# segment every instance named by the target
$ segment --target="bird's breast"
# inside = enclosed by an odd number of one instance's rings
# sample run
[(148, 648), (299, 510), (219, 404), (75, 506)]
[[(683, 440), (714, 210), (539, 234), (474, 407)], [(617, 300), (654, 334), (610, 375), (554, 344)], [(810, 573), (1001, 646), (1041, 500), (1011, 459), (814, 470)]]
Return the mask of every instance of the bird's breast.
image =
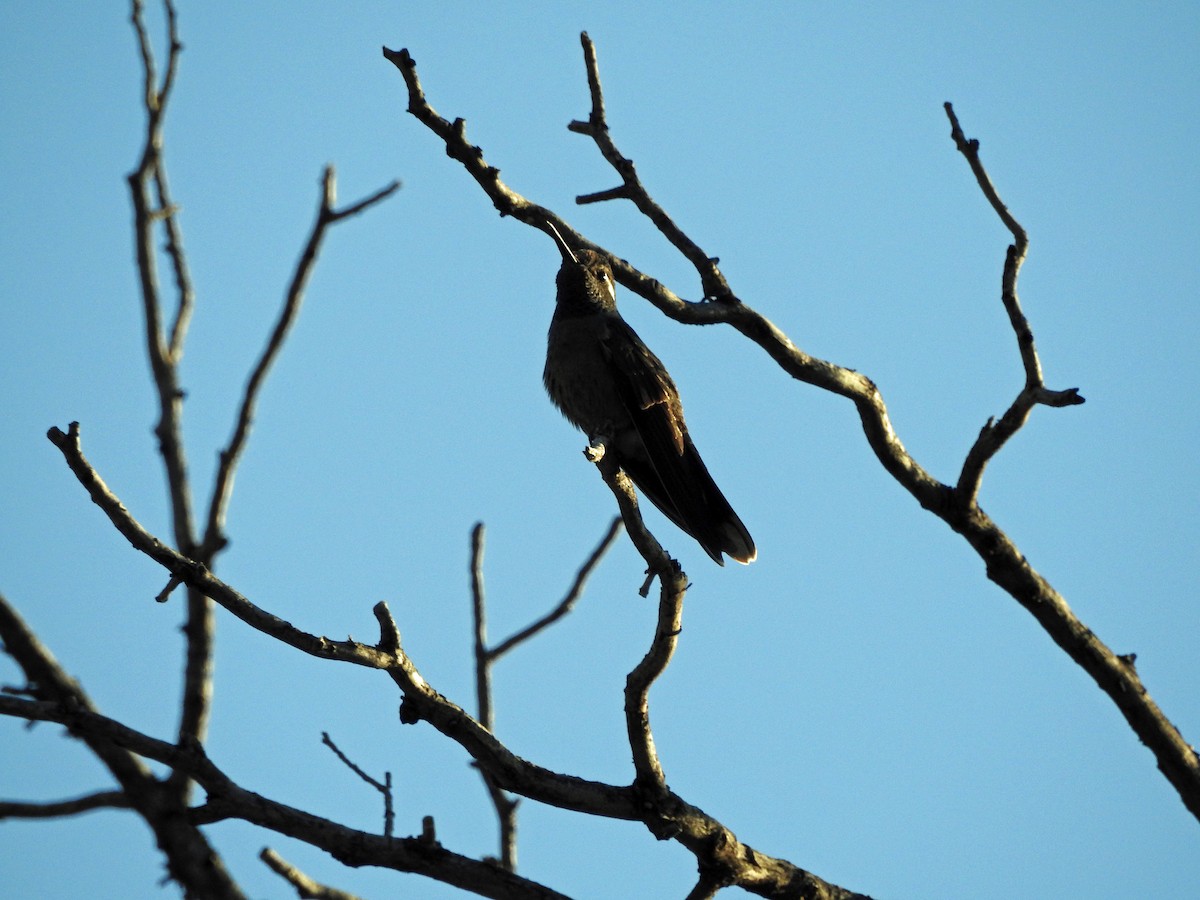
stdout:
[(551, 324), (548, 336), (546, 363), (543, 374), (545, 387), (552, 401), (571, 422), (589, 435), (622, 431), (632, 425), (614, 384), (611, 368), (602, 344), (607, 328), (606, 316), (598, 315), (564, 317), (556, 314)]

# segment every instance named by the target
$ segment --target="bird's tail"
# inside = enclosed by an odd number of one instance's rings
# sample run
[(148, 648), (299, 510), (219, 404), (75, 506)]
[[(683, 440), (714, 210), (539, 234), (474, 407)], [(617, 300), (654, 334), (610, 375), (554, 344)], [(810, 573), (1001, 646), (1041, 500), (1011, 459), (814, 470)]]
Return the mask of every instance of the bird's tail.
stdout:
[(690, 438), (685, 436), (683, 453), (657, 465), (649, 459), (622, 459), (622, 466), (641, 492), (676, 525), (699, 542), (703, 548), (718, 564), (723, 565), (723, 553), (740, 563), (748, 564), (756, 559), (757, 551), (752, 537), (713, 479)]

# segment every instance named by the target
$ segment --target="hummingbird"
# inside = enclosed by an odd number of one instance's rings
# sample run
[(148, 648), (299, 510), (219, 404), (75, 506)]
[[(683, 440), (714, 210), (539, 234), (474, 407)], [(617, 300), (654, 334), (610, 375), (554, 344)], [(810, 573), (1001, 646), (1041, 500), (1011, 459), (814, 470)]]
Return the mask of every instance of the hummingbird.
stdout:
[(553, 404), (595, 444), (600, 440), (641, 492), (678, 527), (695, 539), (712, 559), (724, 566), (723, 554), (746, 565), (758, 556), (752, 537), (711, 476), (689, 434), (676, 385), (663, 364), (617, 312), (613, 268), (603, 254), (587, 249), (572, 250), (551, 222), (545, 222), (563, 258), (557, 277), (556, 305), (548, 335), (543, 382)]

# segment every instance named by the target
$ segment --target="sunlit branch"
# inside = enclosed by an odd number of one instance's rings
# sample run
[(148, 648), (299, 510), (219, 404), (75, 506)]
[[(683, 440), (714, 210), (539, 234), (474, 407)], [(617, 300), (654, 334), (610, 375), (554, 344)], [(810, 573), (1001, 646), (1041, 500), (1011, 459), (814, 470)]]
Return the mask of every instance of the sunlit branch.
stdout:
[[(613, 543), (620, 530), (621, 518), (615, 518), (603, 538), (577, 572), (572, 585), (563, 599), (553, 610), (493, 647), (488, 647), (485, 586), (483, 567), (485, 529), (482, 522), (472, 528), (470, 572), (474, 628), (474, 652), (479, 722), (490, 731), (494, 731), (494, 718), (491, 673), (493, 664), (505, 654), (545, 630), (570, 612), (580, 597), (589, 575)], [(498, 818), (500, 833), (500, 864), (509, 871), (515, 871), (517, 858), (516, 835), (517, 826), (516, 813), (519, 802), (499, 787), (486, 769), (481, 767), (480, 771)]]
[(285, 860), (271, 848), (264, 848), (258, 856), (264, 863), (293, 887), (302, 900), (362, 900), (357, 895), (317, 882), (299, 869)]
[(638, 819), (636, 806), (628, 789), (552, 772), (516, 756), (468, 713), (428, 685), (402, 647), (399, 632), (385, 602), (372, 607), (380, 628), (380, 642), (373, 646), (351, 640), (341, 641), (311, 634), (262, 609), (196, 561), (188, 559), (144, 529), (120, 501), (86, 459), (79, 444), (79, 423), (71, 423), (67, 433), (52, 427), (47, 437), (59, 448), (71, 470), (92, 499), (133, 547), (165, 568), (169, 574), (208, 597), (254, 629), (315, 657), (343, 662), (386, 672), (405, 695), (399, 715), (405, 724), (423, 720), (464, 747), (480, 766), (488, 769), (503, 788), (549, 804), (613, 818)]
[(719, 260), (709, 256), (681, 229), (661, 206), (653, 200), (637, 174), (633, 161), (621, 154), (609, 133), (595, 47), (587, 33), (580, 35), (592, 107), (587, 121), (574, 120), (568, 124), (568, 130), (591, 137), (605, 159), (623, 181), (620, 187), (577, 197), (578, 205), (616, 199), (629, 199), (695, 268), (700, 277), (704, 298), (723, 302), (738, 302), (718, 266)]
[[(163, 125), (183, 46), (179, 39), (175, 9), (171, 0), (164, 0), (168, 32), (167, 69), (159, 85), (152, 45), (144, 23), (142, 0), (132, 0), (132, 22), (137, 38), (143, 70), (146, 129), (139, 162), (128, 178), (134, 214), (134, 231), (147, 352), (158, 400), (159, 418), (155, 431), (166, 475), (176, 546), (189, 557), (196, 553), (191, 490), (182, 431), (183, 392), (178, 371), (194, 297), (178, 220), (178, 207), (171, 198), (163, 152)], [(177, 738), (181, 743), (203, 741), (207, 728), (212, 689), (212, 650), (215, 622), (211, 605), (203, 595), (188, 591), (185, 626), (185, 670)], [(172, 263), (178, 295), (176, 312), (169, 336), (163, 333), (163, 303), (159, 287), (154, 233), (158, 222), (163, 222), (168, 256)], [(172, 785), (181, 803), (186, 802), (190, 789), (186, 778), (172, 777)]]
[[(619, 255), (598, 247), (611, 260), (618, 279), (676, 321), (692, 324), (727, 323), (762, 348), (781, 369), (797, 380), (850, 399), (856, 407), (866, 439), (882, 466), (927, 510), (937, 515), (967, 540), (986, 565), (987, 575), (1019, 602), (1112, 699), (1135, 732), (1155, 755), (1159, 766), (1191, 812), (1200, 819), (1200, 759), (1149, 696), (1136, 673), (1075, 617), (1063, 598), (1037, 572), (1004, 532), (976, 504), (962, 505), (961, 496), (972, 495), (982, 465), (994, 452), (990, 443), (1004, 434), (982, 434), (965, 469), (962, 492), (936, 479), (908, 453), (892, 425), (880, 391), (868, 376), (804, 353), (779, 328), (737, 298), (731, 288), (723, 303), (685, 301), (659, 282), (626, 263)], [(409, 111), (445, 143), (448, 156), (461, 162), (501, 211), (539, 229), (549, 220), (576, 246), (597, 248), (568, 227), (553, 213), (529, 201), (498, 180), (498, 169), (482, 164), (483, 151), (466, 141), (461, 119), (452, 126), (428, 105), (410, 53), (384, 49), (384, 55), (400, 70), (409, 89)], [(1007, 429), (1023, 420), (1023, 404), (1070, 405), (1081, 401), (1076, 391), (1051, 392), (1042, 388), (1029, 394), (1017, 404)], [(593, 59), (594, 47), (584, 38), (585, 58), (591, 92), (599, 96), (599, 80)], [(623, 178), (623, 190), (636, 204), (639, 180)], [(1006, 265), (1014, 280), (1021, 254), (1013, 251)], [(1022, 344), (1022, 358), (1028, 367), (1034, 359), (1031, 342)], [(593, 103), (593, 113), (603, 119), (603, 103)], [(598, 128), (587, 125), (610, 141), (607, 128)], [(706, 284), (705, 295), (714, 293)]]
[(960, 153), (965, 157), (986, 199), (1014, 238), (1007, 251), (1002, 280), (1002, 301), (1015, 334), (1025, 374), (1025, 385), (998, 422), (990, 418), (966, 456), (955, 490), (956, 500), (966, 508), (975, 504), (986, 464), (1024, 424), (1035, 405), (1040, 404), (1055, 407), (1083, 404), (1084, 399), (1075, 388), (1055, 392), (1046, 388), (1032, 330), (1019, 302), (1017, 287), (1020, 270), (1027, 255), (1029, 243), (1027, 234), (1002, 201), (980, 158), (978, 141), (966, 139), (951, 104), (947, 102), (944, 107), (952, 127), (951, 137)]
[[(163, 804), (164, 785), (150, 778), (142, 788), (125, 788), (133, 807), (149, 822), (167, 856), (172, 875), (184, 885), (189, 896), (232, 900), (243, 896), (225, 872), (219, 857), (208, 850), (199, 826), (238, 819), (312, 845), (349, 866), (369, 865), (420, 874), (485, 897), (536, 900), (565, 900), (564, 895), (481, 861), (450, 851), (432, 838), (424, 822), (420, 836), (397, 838), (360, 831), (273, 800), (239, 786), (198, 747), (184, 748), (152, 737), (95, 711), (66, 701), (32, 701), (0, 696), (0, 714), (62, 724), (92, 747), (118, 747), (133, 760), (150, 759), (183, 773), (203, 787), (208, 797), (204, 805), (180, 812)], [(0, 607), (0, 628), (6, 624)]]

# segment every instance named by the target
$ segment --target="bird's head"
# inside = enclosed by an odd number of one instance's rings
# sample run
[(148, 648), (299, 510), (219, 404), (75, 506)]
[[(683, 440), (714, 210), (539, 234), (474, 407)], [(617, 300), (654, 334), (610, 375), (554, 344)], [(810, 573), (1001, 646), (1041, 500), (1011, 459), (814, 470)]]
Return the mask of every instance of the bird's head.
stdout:
[(544, 223), (559, 249), (563, 260), (557, 276), (558, 303), (579, 312), (616, 311), (615, 282), (611, 266), (606, 257), (598, 252), (586, 249), (572, 250), (552, 223), (548, 221)]

